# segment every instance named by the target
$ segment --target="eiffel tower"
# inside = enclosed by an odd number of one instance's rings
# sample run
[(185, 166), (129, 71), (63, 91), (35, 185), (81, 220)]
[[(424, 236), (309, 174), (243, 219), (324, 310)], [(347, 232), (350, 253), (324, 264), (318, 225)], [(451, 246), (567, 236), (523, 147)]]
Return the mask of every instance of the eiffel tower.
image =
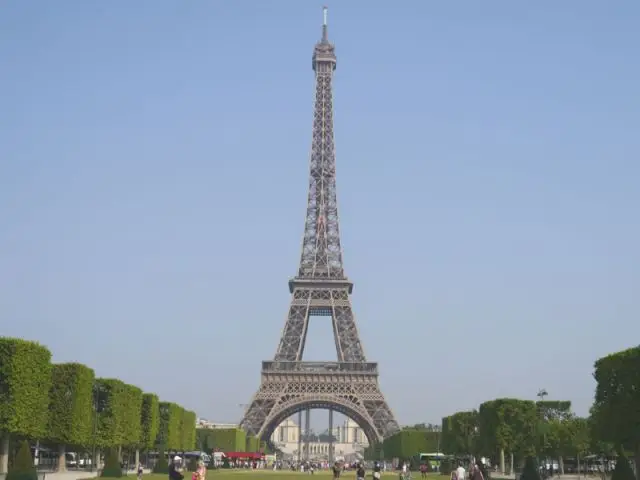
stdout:
[[(379, 387), (377, 363), (367, 361), (359, 336), (349, 296), (354, 286), (344, 274), (340, 237), (335, 176), (336, 170), (333, 129), (332, 78), (336, 65), (335, 46), (328, 41), (327, 22), (327, 10), (324, 6), (322, 38), (315, 46), (312, 61), (316, 79), (316, 91), (311, 150), (308, 199), (301, 258), (297, 276), (289, 281), (289, 290), (292, 295), (289, 311), (278, 348), (273, 361), (262, 361), (261, 384), (246, 411), (240, 426), (249, 433), (268, 441), (275, 428), (285, 419), (296, 413), (306, 412), (306, 429), (309, 433), (309, 409), (314, 408), (329, 409), (330, 433), (335, 410), (355, 421), (363, 430), (371, 445), (380, 444), (384, 438), (398, 431), (399, 427)], [(331, 317), (338, 362), (302, 362), (310, 316)], [(333, 447), (329, 445), (329, 458), (333, 461)], [(300, 459), (301, 446), (299, 441), (298, 454)]]

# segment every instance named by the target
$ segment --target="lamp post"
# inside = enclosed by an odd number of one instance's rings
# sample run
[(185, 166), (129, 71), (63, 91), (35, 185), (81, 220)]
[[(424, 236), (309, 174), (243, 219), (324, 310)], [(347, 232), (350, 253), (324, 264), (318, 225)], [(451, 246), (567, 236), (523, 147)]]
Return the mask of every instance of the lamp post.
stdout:
[(100, 396), (101, 390), (99, 385), (93, 389), (93, 409), (94, 413), (93, 418), (93, 438), (91, 467), (91, 471), (97, 470), (96, 447), (97, 440), (98, 418), (99, 410)]
[[(539, 390), (536, 396), (540, 399), (540, 402), (544, 401), (544, 397), (549, 395), (545, 388)], [(543, 441), (542, 450), (546, 450), (546, 433), (543, 429)], [(544, 421), (544, 412), (541, 407), (539, 410), (540, 414), (540, 421)], [(545, 461), (546, 459), (546, 452), (545, 453)]]

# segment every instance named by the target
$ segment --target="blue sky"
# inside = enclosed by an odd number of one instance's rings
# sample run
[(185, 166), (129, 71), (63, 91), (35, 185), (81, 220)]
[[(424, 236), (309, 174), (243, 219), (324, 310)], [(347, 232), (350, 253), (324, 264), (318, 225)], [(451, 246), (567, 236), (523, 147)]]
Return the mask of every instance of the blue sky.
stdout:
[[(504, 2), (349, 1), (329, 4), (329, 32), (339, 58), (334, 85), (339, 200), (346, 272), (355, 283), (352, 300), (368, 358), (380, 362), (381, 384), (400, 422), (438, 421), (442, 416), (502, 395), (534, 399), (539, 388), (547, 388), (551, 398), (572, 399), (577, 413), (586, 414), (593, 398), (592, 364), (599, 356), (637, 344), (640, 333), (640, 228), (638, 224), (640, 136), (639, 2), (633, 1)], [(117, 377), (219, 421), (236, 421), (258, 385), (260, 362), (273, 357), (288, 306), (287, 279), (296, 273), (304, 218), (314, 90), (311, 54), (320, 32), (322, 2), (211, 1), (59, 2), (11, 0), (0, 5), (0, 233), (0, 334), (31, 338), (50, 346), (55, 361), (78, 361), (94, 367), (98, 376)], [(312, 323), (308, 359), (334, 359), (328, 323)]]

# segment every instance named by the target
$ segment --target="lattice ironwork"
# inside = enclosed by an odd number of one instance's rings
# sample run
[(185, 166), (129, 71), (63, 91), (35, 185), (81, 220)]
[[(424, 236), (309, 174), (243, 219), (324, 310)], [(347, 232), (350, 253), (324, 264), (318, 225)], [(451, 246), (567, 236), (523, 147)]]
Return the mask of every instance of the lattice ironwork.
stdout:
[[(316, 79), (316, 88), (307, 208), (300, 263), (297, 276), (290, 280), (291, 303), (279, 345), (272, 362), (263, 362), (261, 386), (245, 414), (241, 424), (251, 434), (267, 439), (279, 423), (294, 413), (309, 408), (330, 408), (343, 413), (358, 423), (373, 444), (398, 430), (398, 425), (379, 388), (377, 364), (367, 361), (359, 336), (350, 300), (353, 284), (345, 277), (340, 239), (336, 186), (336, 169), (333, 127), (332, 82), (336, 64), (335, 47), (328, 40), (325, 10), (322, 38), (315, 46), (312, 63)], [(338, 362), (302, 362), (310, 316), (331, 316)]]

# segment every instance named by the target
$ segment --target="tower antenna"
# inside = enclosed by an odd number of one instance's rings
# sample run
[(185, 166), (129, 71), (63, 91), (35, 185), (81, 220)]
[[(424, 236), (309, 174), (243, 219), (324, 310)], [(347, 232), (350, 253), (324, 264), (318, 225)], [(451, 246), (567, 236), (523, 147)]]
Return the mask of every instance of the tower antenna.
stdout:
[(327, 21), (328, 6), (323, 6), (323, 21), (322, 38), (322, 42), (328, 42)]

